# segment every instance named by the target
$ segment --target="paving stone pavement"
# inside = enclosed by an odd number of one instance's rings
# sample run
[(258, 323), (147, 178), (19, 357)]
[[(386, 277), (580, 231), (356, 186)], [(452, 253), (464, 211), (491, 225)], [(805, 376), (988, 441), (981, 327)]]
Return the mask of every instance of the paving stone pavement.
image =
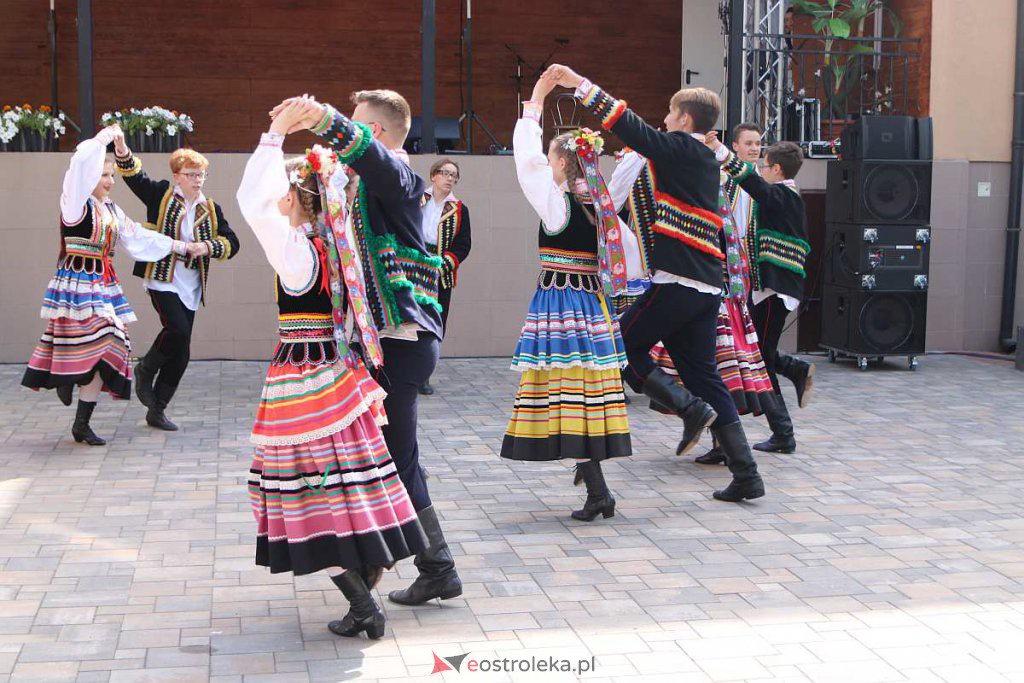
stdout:
[[(237, 682), (375, 680), (574, 680), (574, 674), (472, 673), (494, 659), (553, 657), (596, 664), (587, 681), (1023, 681), (1024, 671), (1024, 509), (1019, 502), (1024, 483), (1024, 376), (1008, 364), (940, 355), (924, 358), (916, 374), (892, 365), (865, 372), (820, 362), (815, 400), (808, 409), (794, 410), (800, 447), (795, 455), (758, 457), (769, 495), (742, 506), (713, 501), (709, 492), (728, 481), (724, 468), (700, 467), (672, 455), (679, 426), (634, 402), (630, 409), (635, 455), (605, 468), (619, 504), (615, 518), (586, 524), (567, 518), (584, 493), (572, 487), (570, 465), (510, 463), (496, 457), (517, 380), (504, 359), (443, 360), (434, 379), (439, 393), (421, 402), (422, 451), (432, 491), (466, 587), (463, 598), (414, 608), (385, 604), (389, 629), (381, 641), (336, 638), (324, 626), (343, 612), (343, 600), (326, 576), (273, 575), (252, 563), (254, 527), (244, 488), (250, 453), (248, 437), (265, 366), (254, 362), (194, 362), (169, 413), (183, 429), (170, 435), (146, 428), (140, 405), (101, 399), (93, 426), (111, 442), (101, 449), (75, 445), (69, 435), (73, 412), (50, 394), (20, 389), (21, 366), (0, 368), (0, 681)], [(380, 596), (409, 582), (416, 569), (406, 560), (379, 585)], [(431, 676), (435, 658), (468, 653), (460, 671)], [(762, 420), (744, 418), (751, 440), (767, 434)]]

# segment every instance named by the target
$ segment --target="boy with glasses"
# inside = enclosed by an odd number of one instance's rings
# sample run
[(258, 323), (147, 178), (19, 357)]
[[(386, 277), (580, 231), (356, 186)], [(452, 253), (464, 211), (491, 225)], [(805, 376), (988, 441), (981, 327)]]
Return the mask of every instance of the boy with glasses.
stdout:
[(192, 330), (196, 310), (204, 300), (211, 259), (224, 260), (234, 257), (239, 248), (239, 242), (218, 205), (204, 195), (202, 189), (207, 178), (208, 160), (193, 149), (179, 149), (172, 153), (169, 161), (173, 181), (151, 179), (142, 169), (141, 160), (133, 155), (122, 137), (115, 142), (115, 155), (118, 172), (135, 195), (147, 206), (147, 227), (178, 240), (196, 243), (183, 258), (174, 253), (154, 263), (136, 262), (133, 273), (142, 278), (163, 327), (150, 350), (135, 368), (136, 394), (148, 410), (145, 421), (152, 427), (167, 431), (177, 431), (177, 427), (164, 413), (189, 363)]

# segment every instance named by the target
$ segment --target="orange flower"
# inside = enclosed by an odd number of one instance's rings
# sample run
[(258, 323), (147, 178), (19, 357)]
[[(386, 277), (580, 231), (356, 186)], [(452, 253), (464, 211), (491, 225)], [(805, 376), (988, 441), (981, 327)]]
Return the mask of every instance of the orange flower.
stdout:
[(43, 105), (38, 109), (42, 112), (46, 112), (47, 113), (53, 110), (47, 105)]
[(12, 109), (11, 105), (5, 105), (4, 104), (3, 109), (4, 112), (11, 111)]
[(27, 111), (31, 111), (32, 109), (31, 105), (27, 103), (26, 103), (22, 105), (22, 109)]

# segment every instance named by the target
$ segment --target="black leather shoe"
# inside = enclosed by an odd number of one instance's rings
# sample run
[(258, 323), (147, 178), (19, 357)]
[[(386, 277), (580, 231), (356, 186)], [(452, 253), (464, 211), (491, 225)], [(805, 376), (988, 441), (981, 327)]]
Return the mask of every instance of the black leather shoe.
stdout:
[(177, 389), (161, 382), (157, 382), (154, 388), (153, 404), (149, 409), (146, 416), (146, 421), (149, 426), (166, 431), (178, 431), (178, 426), (166, 417), (164, 412)]
[(714, 491), (712, 495), (715, 499), (727, 502), (736, 502), (763, 497), (765, 494), (764, 482), (760, 476), (755, 474), (752, 478), (738, 480), (735, 477), (725, 489)]
[(791, 454), (795, 452), (796, 448), (796, 443), (795, 438), (791, 436), (785, 437), (773, 435), (768, 439), (754, 444), (751, 448), (763, 452), (772, 453)]
[(571, 517), (576, 520), (589, 522), (594, 520), (600, 513), (605, 519), (614, 517), (616, 501), (612, 495), (609, 493), (601, 497), (588, 497), (582, 509), (571, 512)]
[(156, 370), (149, 370), (145, 357), (134, 368), (134, 376), (135, 392), (137, 397), (142, 404), (148, 408), (153, 407), (155, 401), (154, 390), (154, 383), (156, 374)]
[(695, 463), (707, 465), (724, 465), (726, 461), (725, 455), (720, 448), (716, 446), (711, 449), (706, 453), (700, 456), (697, 456), (694, 460)]
[(435, 390), (429, 382), (429, 380), (419, 387), (419, 394), (427, 396), (435, 394)]

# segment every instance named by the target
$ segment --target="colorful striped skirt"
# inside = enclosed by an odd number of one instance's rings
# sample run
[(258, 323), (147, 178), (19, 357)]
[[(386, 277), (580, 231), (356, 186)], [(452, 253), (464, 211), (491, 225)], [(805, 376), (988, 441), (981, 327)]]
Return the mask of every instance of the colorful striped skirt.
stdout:
[[(731, 297), (726, 297), (721, 304), (717, 327), (716, 361), (719, 372), (740, 414), (761, 415), (773, 398), (774, 392), (760, 353), (756, 332), (745, 302)], [(678, 376), (675, 366), (664, 347), (659, 343), (651, 350), (651, 356), (660, 367), (670, 374)]]
[[(256, 448), (249, 474), (248, 491), (257, 527), (256, 564), (269, 567), (272, 573), (291, 571), (299, 576), (331, 567), (357, 568), (366, 565), (388, 566), (425, 549), (427, 542), (416, 513), (389, 454), (380, 427), (386, 420), (381, 404), (385, 394), (355, 357), (338, 358), (336, 353), (293, 353), (297, 344), (282, 344), (269, 370), (252, 435)], [(296, 365), (295, 358), (306, 359)]]
[(629, 428), (620, 372), (626, 361), (617, 323), (612, 317), (596, 276), (566, 276), (545, 271), (532, 301), (512, 362), (512, 368), (522, 373), (512, 413), (502, 444), (501, 457), (516, 460), (592, 459), (597, 460), (631, 455)]
[[(130, 399), (132, 372), (130, 364), (130, 343), (125, 324), (137, 320), (124, 295), (115, 276), (105, 280), (100, 266), (90, 268), (91, 259), (68, 258), (48, 284), (40, 314), (48, 323), (32, 354), (22, 380), (22, 385), (35, 390), (71, 385), (87, 385), (98, 372), (103, 381), (103, 389), (117, 399)], [(77, 267), (69, 267), (73, 262)]]

